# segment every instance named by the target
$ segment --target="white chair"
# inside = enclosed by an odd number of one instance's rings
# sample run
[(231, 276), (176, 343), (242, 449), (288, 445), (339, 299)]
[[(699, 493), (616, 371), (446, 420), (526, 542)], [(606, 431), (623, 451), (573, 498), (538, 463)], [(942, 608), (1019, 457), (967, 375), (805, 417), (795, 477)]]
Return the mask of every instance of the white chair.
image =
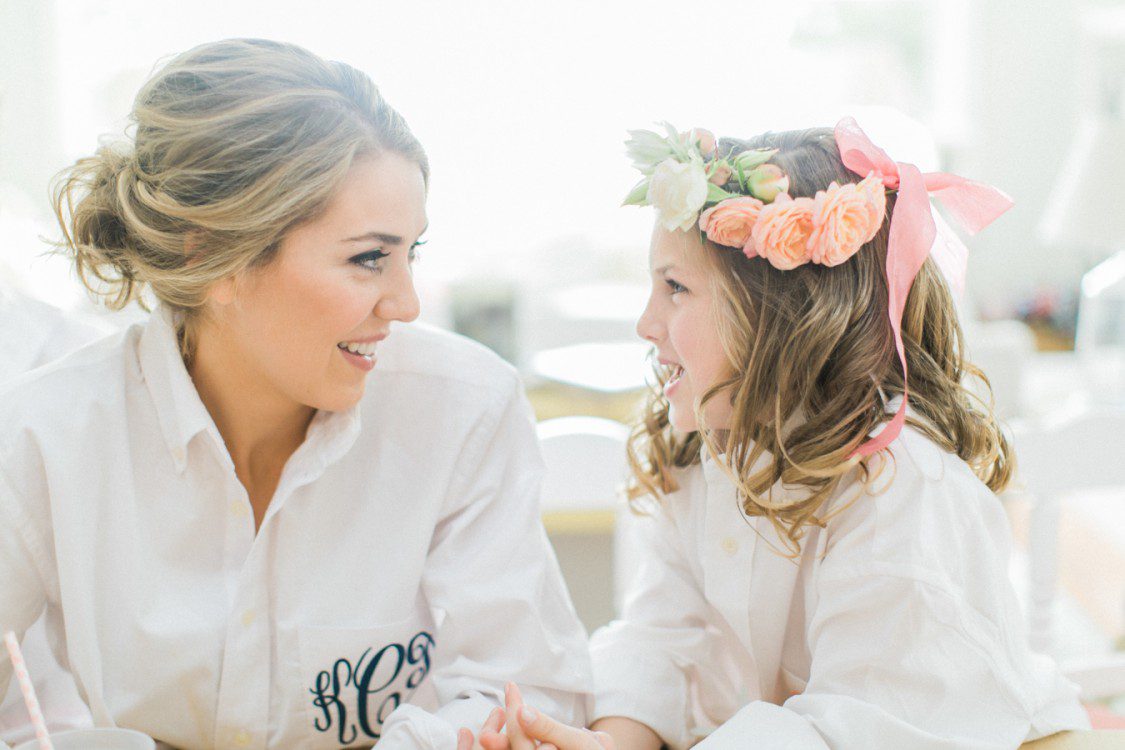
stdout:
[[(1050, 419), (1013, 425), (1013, 438), (1019, 474), (1032, 500), (1028, 543), (1030, 640), (1033, 649), (1046, 653), (1055, 652), (1054, 607), (1059, 575), (1058, 559), (1060, 507), (1064, 495), (1079, 503), (1078, 494), (1108, 487), (1125, 487), (1125, 412), (1104, 409), (1057, 415)], [(1125, 652), (1108, 655), (1059, 660), (1063, 671), (1081, 687), (1084, 701), (1125, 694)]]
[(620, 492), (626, 477), (625, 443), (629, 430), (619, 422), (593, 417), (561, 417), (540, 422), (537, 429), (547, 470), (541, 494), (541, 508), (545, 525), (580, 617), (590, 630), (608, 622), (617, 611), (615, 602), (622, 587), (620, 581), (627, 568), (614, 558), (615, 536), (621, 526), (615, 521), (624, 504)]

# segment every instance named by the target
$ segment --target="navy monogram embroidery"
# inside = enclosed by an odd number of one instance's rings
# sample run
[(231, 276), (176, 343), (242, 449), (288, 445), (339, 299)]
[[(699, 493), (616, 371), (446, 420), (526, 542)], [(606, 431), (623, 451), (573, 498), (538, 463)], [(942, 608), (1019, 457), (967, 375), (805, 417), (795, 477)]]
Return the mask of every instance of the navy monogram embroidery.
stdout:
[[(407, 644), (391, 643), (374, 652), (374, 648), (366, 649), (354, 663), (344, 657), (337, 659), (330, 669), (319, 671), (309, 692), (314, 696), (312, 704), (323, 713), (313, 722), (319, 732), (328, 732), (335, 728), (339, 743), (344, 746), (355, 742), (361, 733), (367, 737), (378, 740), (383, 723), (394, 709), (409, 698), (430, 671), (431, 651), (436, 642), (430, 633), (422, 631), (413, 636)], [(355, 695), (355, 717), (350, 716), (347, 701), (350, 690)], [(400, 675), (406, 675), (404, 684), (394, 686)]]

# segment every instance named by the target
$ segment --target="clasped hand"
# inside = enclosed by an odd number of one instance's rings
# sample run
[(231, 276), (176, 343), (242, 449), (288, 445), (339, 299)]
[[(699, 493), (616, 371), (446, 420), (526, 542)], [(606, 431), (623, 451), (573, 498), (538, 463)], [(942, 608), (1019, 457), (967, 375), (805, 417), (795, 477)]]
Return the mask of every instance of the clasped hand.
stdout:
[(566, 725), (524, 704), (518, 687), (510, 682), (505, 689), (505, 708), (497, 708), (492, 711), (476, 737), (468, 728), (461, 728), (458, 733), (457, 750), (615, 750), (613, 740), (608, 734)]

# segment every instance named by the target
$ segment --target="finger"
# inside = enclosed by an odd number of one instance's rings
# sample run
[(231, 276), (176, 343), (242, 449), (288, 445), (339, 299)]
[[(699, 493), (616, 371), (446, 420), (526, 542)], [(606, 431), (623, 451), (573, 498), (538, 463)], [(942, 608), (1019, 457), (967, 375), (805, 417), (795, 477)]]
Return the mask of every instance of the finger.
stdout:
[(479, 743), (483, 750), (510, 750), (510, 744), (507, 736), (496, 731), (485, 730), (481, 732), (479, 739)]
[(520, 708), (518, 715), (518, 722), (526, 735), (542, 743), (548, 743), (571, 750), (602, 750), (603, 746), (593, 733), (583, 728), (576, 728), (559, 722), (527, 705)]
[(516, 718), (523, 705), (522, 696), (517, 686), (513, 683), (508, 683), (505, 690), (507, 714), (507, 735), (512, 750), (535, 750), (535, 742), (526, 735)]
[(463, 727), (458, 731), (457, 738), (457, 750), (472, 750), (473, 746), (473, 736), (470, 730), (464, 727)]
[(506, 721), (506, 711), (502, 708), (496, 707), (490, 713), (483, 725), (481, 730), (482, 734), (486, 731), (496, 732), (500, 732)]
[(602, 731), (597, 731), (592, 734), (604, 750), (615, 750), (615, 745), (611, 735)]

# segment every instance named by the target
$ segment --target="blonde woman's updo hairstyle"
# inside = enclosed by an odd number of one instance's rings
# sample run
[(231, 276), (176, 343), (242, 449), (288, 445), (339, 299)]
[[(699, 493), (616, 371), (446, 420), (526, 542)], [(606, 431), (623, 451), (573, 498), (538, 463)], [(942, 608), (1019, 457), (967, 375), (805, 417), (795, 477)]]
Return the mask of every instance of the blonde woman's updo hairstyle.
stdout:
[(201, 45), (173, 58), (150, 78), (137, 95), (131, 116), (135, 131), (131, 139), (104, 146), (55, 177), (52, 202), (63, 233), (62, 249), (72, 256), (82, 283), (114, 310), (140, 299), (143, 288), (179, 314), (184, 357), (191, 357), (194, 328), (210, 285), (218, 280), (270, 261), (286, 231), (319, 215), (357, 159), (391, 151), (417, 163), (428, 183), (429, 168), (425, 152), (404, 121), (365, 74), (346, 64), (323, 59), (295, 45), (258, 39), (234, 39)]
[[(722, 459), (735, 482), (746, 515), (768, 517), (794, 553), (807, 525), (824, 525), (826, 502), (850, 475), (865, 489), (884, 468), (881, 458), (853, 459), (852, 454), (874, 429), (891, 418), (884, 401), (903, 394), (903, 376), (889, 323), (886, 266), (889, 225), (896, 199), (890, 193), (883, 227), (852, 258), (835, 267), (809, 263), (792, 270), (777, 270), (765, 259), (703, 241), (719, 312), (716, 320), (730, 375), (703, 395), (704, 404), (729, 387), (733, 413), (729, 432), (708, 429), (698, 408), (699, 431), (684, 435), (672, 429), (662, 388), (670, 373), (662, 367), (629, 442), (630, 498), (656, 497), (678, 489), (674, 470), (699, 462), (703, 444)], [(902, 330), (909, 373), (910, 424), (968, 463), (983, 482), (997, 493), (1007, 485), (1013, 468), (1010, 450), (989, 405), (964, 386), (968, 378), (978, 378), (985, 393), (990, 393), (986, 377), (964, 357), (963, 337), (949, 288), (933, 261), (927, 259), (913, 284), (904, 311)], [(758, 148), (779, 149), (771, 161), (789, 175), (792, 197), (811, 197), (831, 184), (857, 183), (863, 178), (843, 166), (831, 128), (765, 134), (748, 141), (720, 140), (720, 156)], [(779, 480), (788, 490), (784, 500), (770, 495)]]

